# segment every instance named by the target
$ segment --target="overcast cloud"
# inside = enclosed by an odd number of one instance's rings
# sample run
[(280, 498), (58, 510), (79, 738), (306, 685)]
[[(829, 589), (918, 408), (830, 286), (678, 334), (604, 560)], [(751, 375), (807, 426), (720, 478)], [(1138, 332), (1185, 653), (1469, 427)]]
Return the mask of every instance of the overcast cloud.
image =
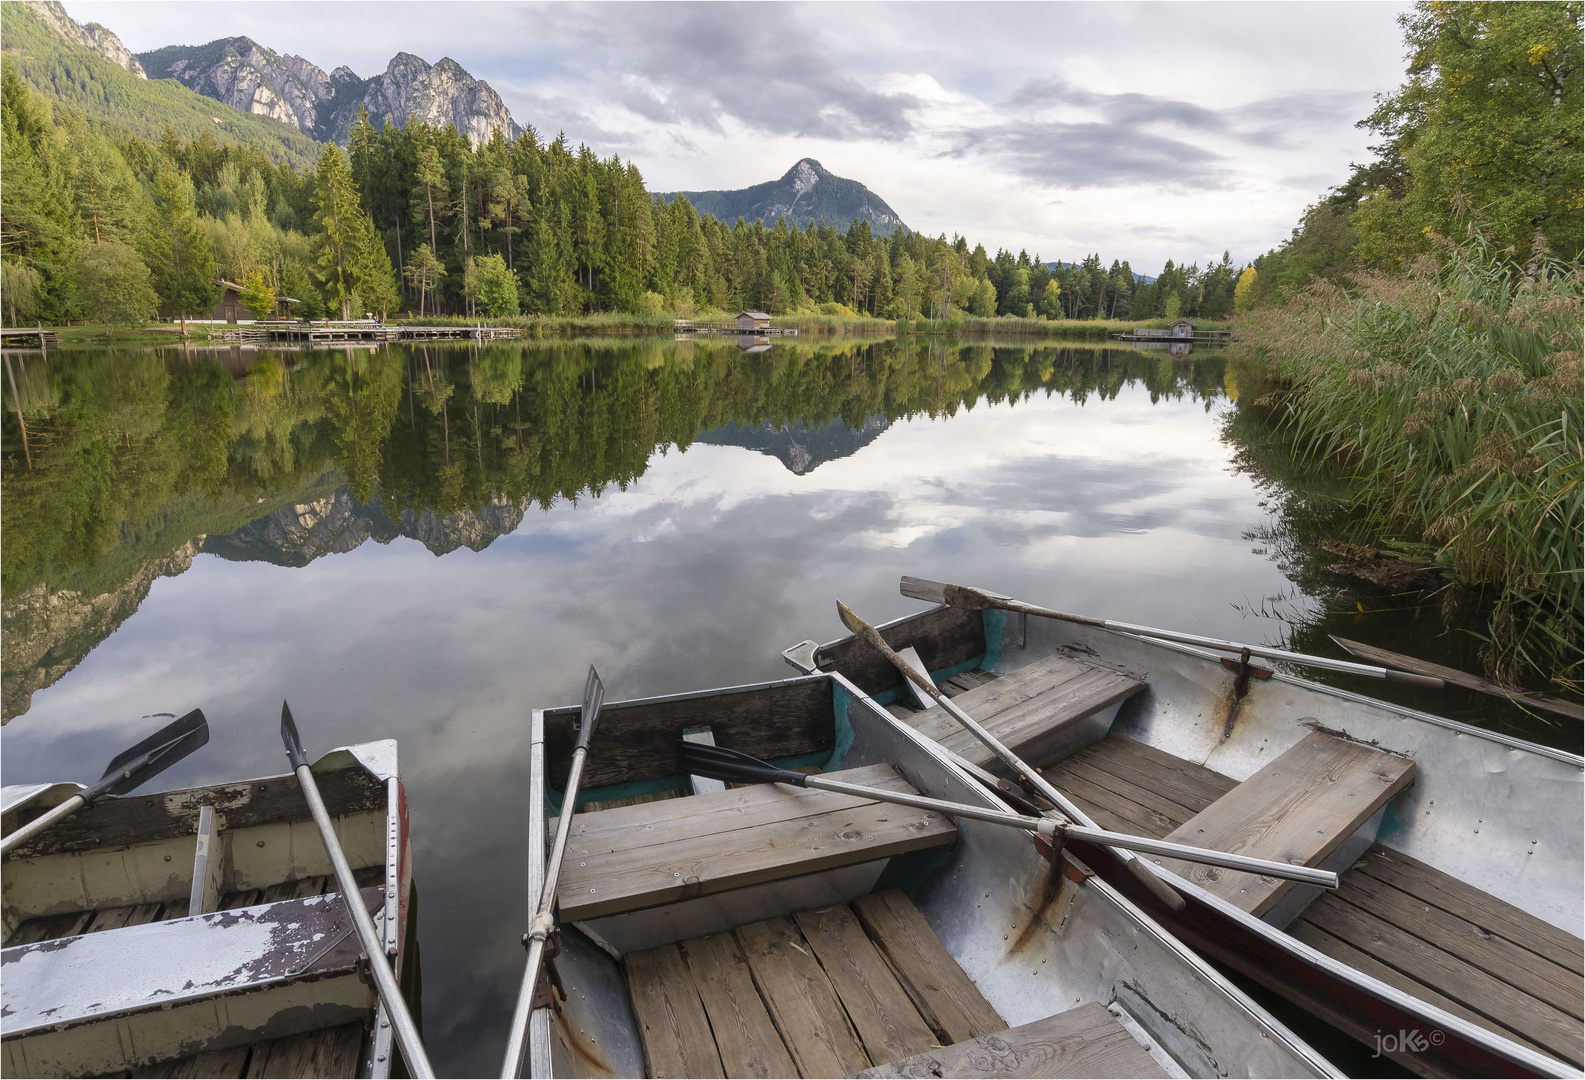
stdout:
[(135, 52), (241, 34), (329, 69), (345, 63), (365, 77), (383, 70), (392, 55), (406, 50), (433, 62), (448, 55), (499, 91), (518, 122), (633, 159), (653, 190), (735, 188), (776, 178), (804, 155), (870, 186), (915, 229), (1070, 260), (1095, 250), (1151, 273), (1166, 259), (1252, 258), (1286, 236), (1305, 206), (1367, 155), (1367, 135), (1352, 126), (1404, 74), (1398, 3), (1052, 4), (866, 4), (172, 3), (66, 0), (74, 18), (108, 25)]

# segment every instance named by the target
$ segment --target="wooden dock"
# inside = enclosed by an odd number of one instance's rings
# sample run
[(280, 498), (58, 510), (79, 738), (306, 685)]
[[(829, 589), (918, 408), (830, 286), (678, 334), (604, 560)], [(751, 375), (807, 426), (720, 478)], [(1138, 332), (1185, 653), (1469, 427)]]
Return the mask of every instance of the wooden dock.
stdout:
[(518, 328), (475, 325), (439, 326), (423, 326), (408, 324), (389, 324), (360, 320), (351, 322), (270, 322), (210, 332), (213, 340), (255, 344), (289, 344), (303, 346), (332, 346), (363, 343), (422, 341), (493, 341), (519, 337), (524, 332)]
[(674, 321), (674, 330), (678, 335), (766, 337), (783, 336), (799, 336), (799, 329), (795, 327), (762, 326), (751, 328), (744, 328), (733, 322), (708, 323), (697, 323), (692, 320), (679, 320)]
[(1168, 329), (1137, 328), (1131, 331), (1119, 332), (1112, 335), (1115, 340), (1160, 343), (1186, 342), (1193, 344), (1228, 344), (1234, 340), (1234, 330), (1215, 330), (1195, 331), (1190, 334), (1175, 334)]
[(0, 328), (0, 346), (13, 347), (51, 347), (60, 345), (59, 336), (53, 331), (44, 329), (40, 326), (35, 328), (17, 327)]

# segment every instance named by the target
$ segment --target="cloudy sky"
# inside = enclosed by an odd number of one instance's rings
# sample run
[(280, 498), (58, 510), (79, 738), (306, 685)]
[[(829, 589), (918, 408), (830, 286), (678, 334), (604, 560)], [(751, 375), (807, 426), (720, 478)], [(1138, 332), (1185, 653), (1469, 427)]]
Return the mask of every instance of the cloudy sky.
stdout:
[(1094, 250), (1150, 273), (1167, 258), (1203, 261), (1226, 250), (1245, 261), (1282, 240), (1308, 203), (1367, 156), (1368, 135), (1352, 125), (1371, 108), (1372, 95), (1395, 88), (1405, 69), (1397, 3), (1242, 3), (870, 4), (166, 3), (66, 0), (74, 18), (108, 25), (134, 52), (240, 34), (328, 69), (345, 64), (364, 77), (381, 72), (396, 51), (452, 58), (500, 92), (516, 120), (635, 160), (652, 190), (735, 188), (777, 177), (804, 155), (875, 190), (914, 228), (1066, 260)]

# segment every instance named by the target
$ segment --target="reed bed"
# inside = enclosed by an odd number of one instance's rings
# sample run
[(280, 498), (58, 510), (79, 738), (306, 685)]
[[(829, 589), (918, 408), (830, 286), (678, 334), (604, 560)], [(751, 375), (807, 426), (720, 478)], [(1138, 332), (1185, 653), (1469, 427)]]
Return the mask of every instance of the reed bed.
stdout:
[(1274, 406), (1302, 455), (1343, 468), (1355, 507), (1365, 511), (1385, 541), (1424, 542), (1455, 581), (1481, 590), (1490, 603), (1483, 656), (1489, 675), (1506, 682), (1546, 680), (1558, 688), (1578, 692), (1581, 682), (1582, 559), (1582, 467), (1581, 268), (1541, 255), (1521, 266), (1477, 236), (1461, 246), (1446, 245), (1439, 258), (1424, 257), (1406, 276), (1362, 274), (1349, 292), (1318, 279), (1283, 306), (1240, 319), (1241, 349), (1265, 361), (1280, 387), (1256, 403)]

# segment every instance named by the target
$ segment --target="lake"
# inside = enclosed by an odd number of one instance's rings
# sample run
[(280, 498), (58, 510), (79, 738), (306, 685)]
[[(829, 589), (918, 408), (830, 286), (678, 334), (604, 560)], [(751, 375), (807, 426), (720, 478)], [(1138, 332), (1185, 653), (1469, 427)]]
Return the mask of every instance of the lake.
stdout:
[[(1070, 611), (1341, 656), (1325, 634), (1338, 633), (1476, 670), (1473, 640), (1446, 632), (1435, 607), (1380, 595), (1330, 573), (1317, 543), (1332, 522), (1269, 443), (1269, 428), (1237, 405), (1239, 373), (1218, 356), (1102, 347), (801, 339), (746, 353), (731, 342), (616, 339), (304, 352), (157, 349), (9, 353), (4, 422), (4, 783), (93, 778), (109, 758), (159, 724), (148, 715), (202, 707), (213, 727), (210, 744), (153, 783), (166, 789), (286, 771), (277, 718), (289, 699), (311, 758), (350, 741), (397, 738), (411, 808), (426, 1041), (442, 1075), (495, 1075), (524, 955), (528, 729), (531, 708), (576, 702), (592, 662), (611, 700), (791, 676), (778, 653), (798, 640), (842, 637), (835, 599), (877, 622), (919, 609), (897, 591), (903, 573), (981, 586)], [(1396, 688), (1395, 700), (1579, 752), (1579, 735), (1488, 698)], [(1336, 680), (1380, 697), (1383, 686)]]

